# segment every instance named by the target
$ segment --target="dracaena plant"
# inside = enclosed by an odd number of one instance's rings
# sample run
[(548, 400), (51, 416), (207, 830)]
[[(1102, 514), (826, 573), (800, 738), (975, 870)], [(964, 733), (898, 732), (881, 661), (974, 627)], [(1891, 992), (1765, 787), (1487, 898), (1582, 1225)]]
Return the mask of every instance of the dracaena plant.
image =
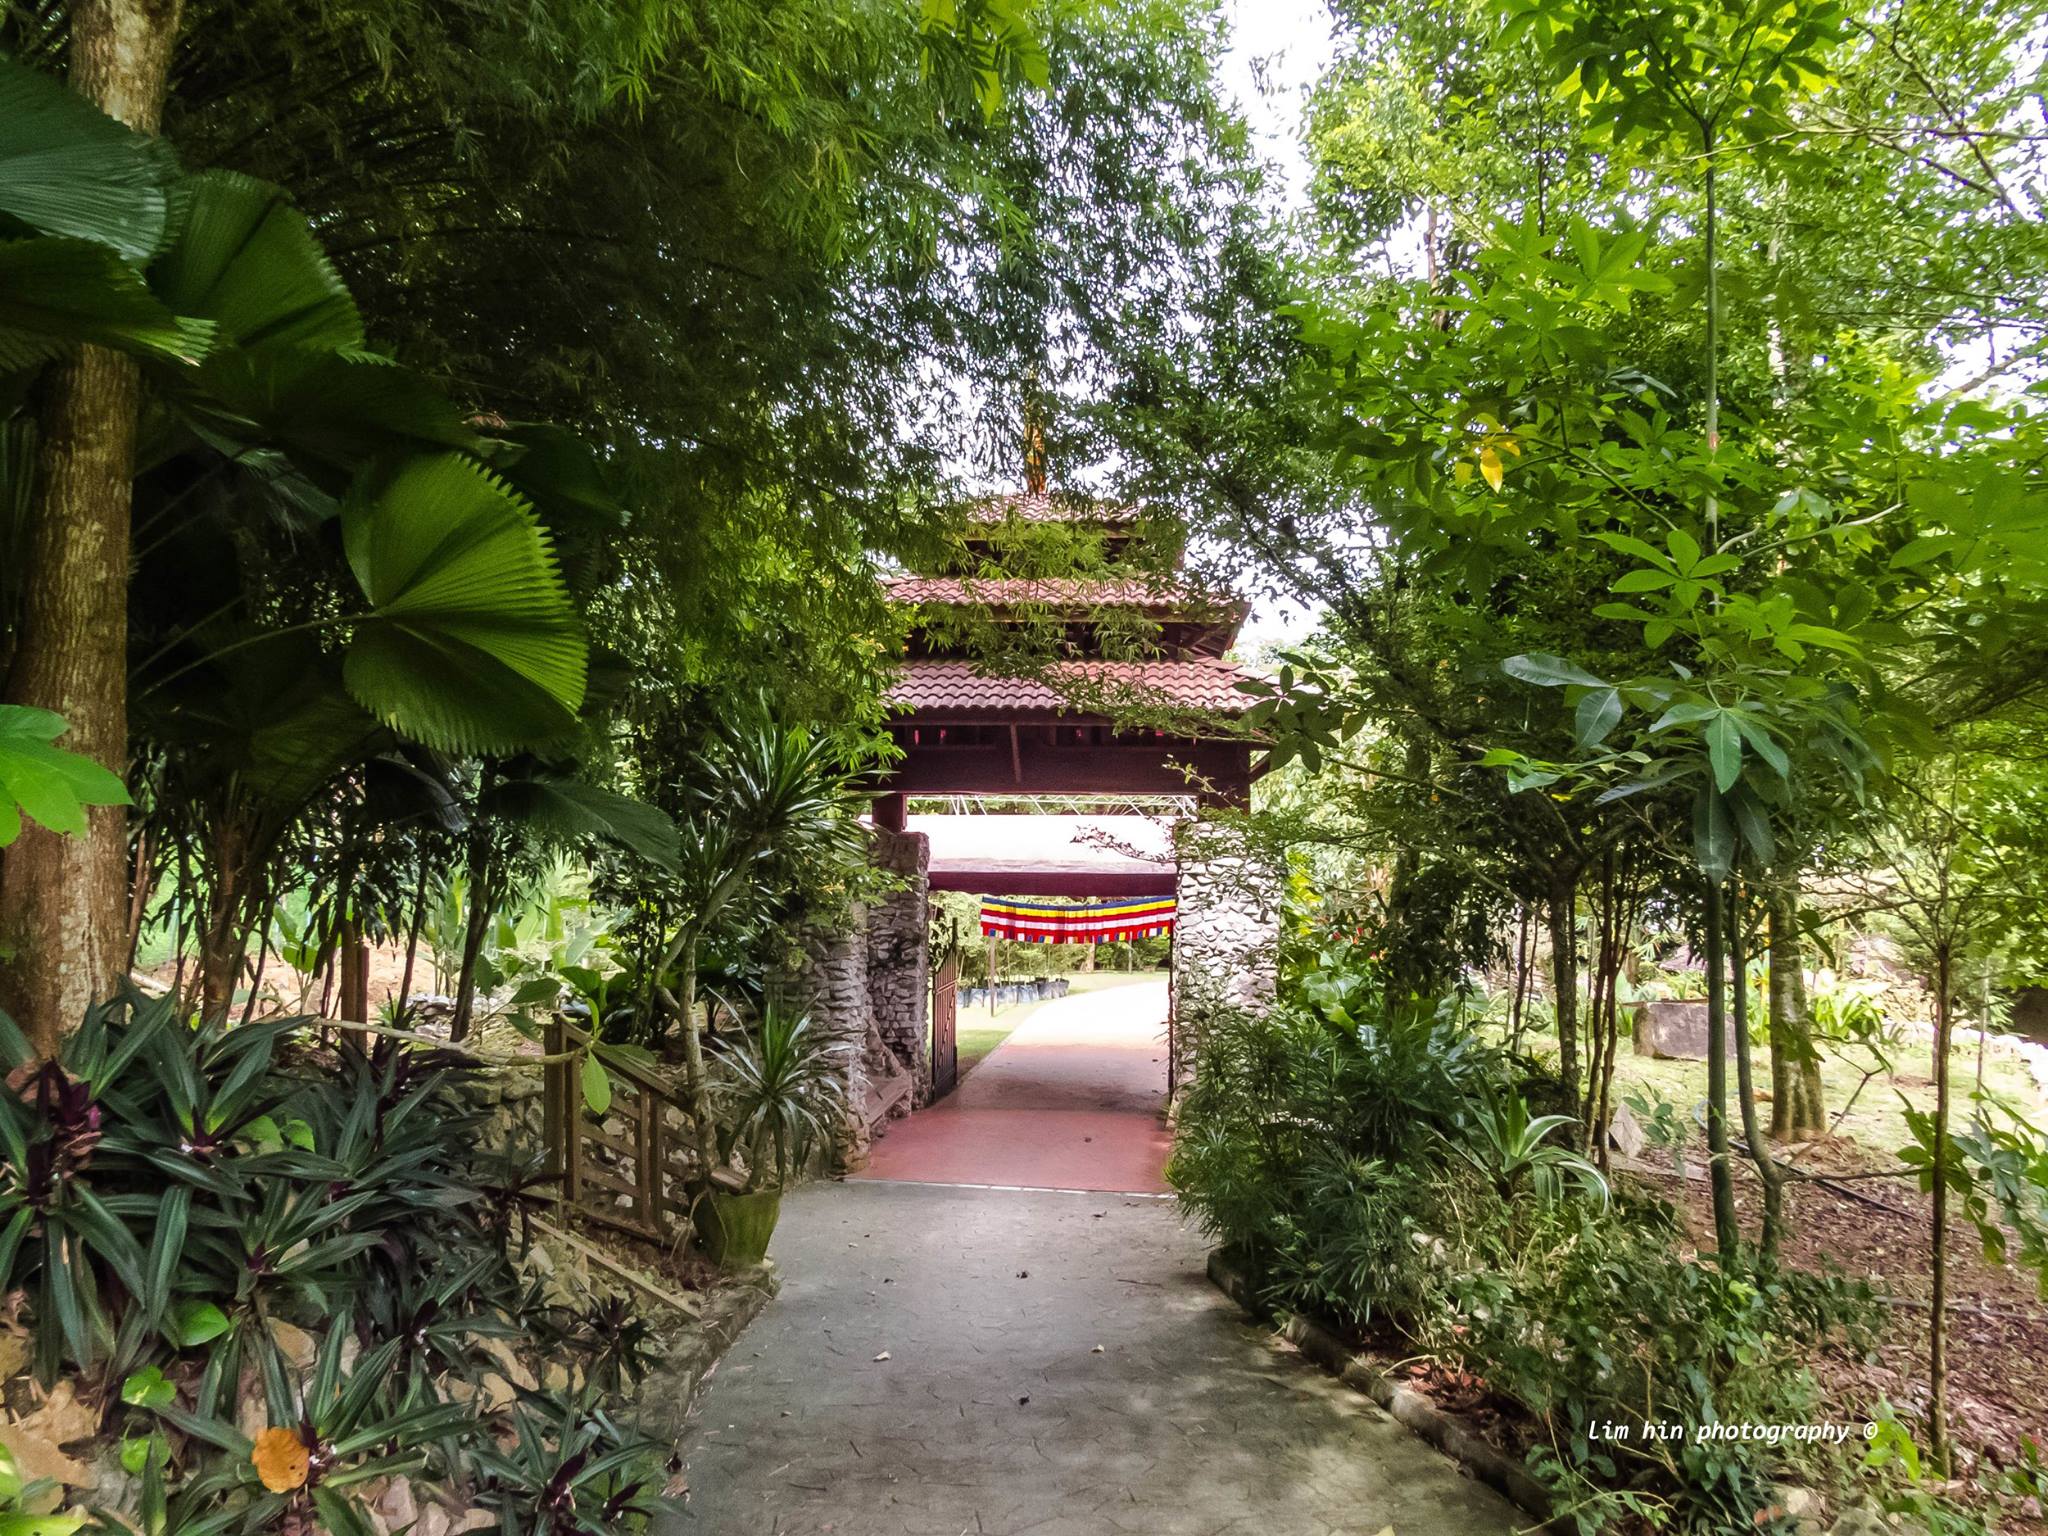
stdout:
[(172, 1276), (182, 1248), (187, 1201), (175, 1192), (151, 1191), (121, 1173), (145, 1159), (147, 1145), (115, 1111), (155, 1036), (177, 1025), (168, 1007), (130, 997), (93, 1009), (56, 1058), (33, 1066), (29, 1047), (11, 1021), (0, 1015), (0, 1051), (8, 1067), (10, 1092), (0, 1097), (0, 1290), (24, 1289), (31, 1298), (36, 1373), (47, 1384), (66, 1361), (85, 1369), (139, 1355), (151, 1331), (170, 1318)]
[(722, 1044), (717, 1053), (719, 1072), (710, 1094), (720, 1154), (728, 1164), (738, 1152), (746, 1156), (748, 1189), (784, 1186), (819, 1144), (830, 1144), (847, 1111), (843, 1080), (848, 1046), (825, 1035), (807, 1015), (770, 1006), (751, 1033)]
[(581, 1536), (592, 1531), (636, 1531), (644, 1528), (665, 1504), (665, 1485), (680, 1467), (670, 1447), (625, 1431), (587, 1399), (558, 1400), (550, 1422), (531, 1412), (516, 1419), (516, 1440), (507, 1450), (479, 1449), (474, 1460), (482, 1476), (478, 1500), (497, 1515), (502, 1536)]
[(418, 1473), (440, 1455), (441, 1441), (477, 1425), (471, 1405), (441, 1400), (424, 1379), (397, 1370), (402, 1342), (392, 1338), (345, 1360), (356, 1331), (350, 1314), (337, 1314), (308, 1372), (295, 1372), (273, 1353), (260, 1359), (266, 1427), (253, 1437), (221, 1414), (239, 1371), (207, 1368), (188, 1407), (173, 1396), (154, 1411), (181, 1435), (223, 1454), (206, 1459), (173, 1491), (153, 1460), (145, 1471), (142, 1522), (145, 1531), (186, 1529), (170, 1518), (174, 1492), (182, 1516), (209, 1521), (225, 1514), (241, 1530), (323, 1529), (339, 1536), (372, 1536), (376, 1529), (354, 1492), (373, 1479)]

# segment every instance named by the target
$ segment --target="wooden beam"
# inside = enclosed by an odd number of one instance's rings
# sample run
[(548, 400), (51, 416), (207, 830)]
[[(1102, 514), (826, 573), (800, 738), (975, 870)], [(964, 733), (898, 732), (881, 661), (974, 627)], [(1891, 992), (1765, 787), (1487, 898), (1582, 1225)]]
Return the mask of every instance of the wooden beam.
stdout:
[(1202, 795), (1233, 804), (1249, 797), (1252, 746), (1243, 742), (1214, 742), (1167, 738), (1154, 743), (1020, 744), (1014, 756), (1008, 740), (976, 746), (911, 747), (883, 778), (883, 791), (911, 795), (939, 794)]
[(1177, 874), (1171, 866), (1154, 873), (1131, 871), (1038, 871), (1011, 869), (933, 869), (929, 875), (930, 888), (989, 896), (1130, 899), (1161, 896), (1175, 890)]

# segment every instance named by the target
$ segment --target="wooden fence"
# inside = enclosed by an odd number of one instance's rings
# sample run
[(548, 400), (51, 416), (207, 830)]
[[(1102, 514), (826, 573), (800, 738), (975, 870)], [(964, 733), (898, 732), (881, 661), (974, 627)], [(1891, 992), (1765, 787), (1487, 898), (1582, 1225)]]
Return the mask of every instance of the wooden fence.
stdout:
[[(548, 1025), (544, 1107), (548, 1173), (556, 1182), (567, 1209), (632, 1236), (669, 1247), (692, 1231), (692, 1191), (697, 1171), (694, 1123), (686, 1103), (659, 1073), (613, 1056), (605, 1062), (611, 1098), (602, 1116), (588, 1109), (581, 1084), (582, 1052), (592, 1044), (588, 1032), (559, 1015)], [(895, 1109), (914, 1104), (918, 1078), (891, 1053), (871, 1026), (864, 1061), (856, 1065), (852, 1108), (872, 1134)], [(713, 1169), (711, 1183), (729, 1188), (742, 1187), (731, 1169)]]
[(658, 1075), (627, 1061), (606, 1061), (612, 1097), (602, 1117), (589, 1110), (583, 1098), (579, 1049), (590, 1045), (589, 1034), (558, 1016), (549, 1026), (546, 1049), (552, 1060), (547, 1069), (545, 1107), (549, 1172), (559, 1183), (565, 1203), (578, 1214), (644, 1240), (668, 1246), (691, 1229), (691, 1180), (696, 1161), (690, 1112)]

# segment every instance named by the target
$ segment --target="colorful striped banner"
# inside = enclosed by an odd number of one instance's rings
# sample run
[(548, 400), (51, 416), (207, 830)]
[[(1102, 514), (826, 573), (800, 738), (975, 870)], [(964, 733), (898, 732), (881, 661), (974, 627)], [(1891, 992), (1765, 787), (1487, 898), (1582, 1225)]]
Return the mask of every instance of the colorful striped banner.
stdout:
[(1034, 943), (1099, 943), (1144, 937), (1172, 930), (1175, 922), (1176, 900), (1169, 897), (1074, 906), (984, 900), (980, 914), (983, 935)]

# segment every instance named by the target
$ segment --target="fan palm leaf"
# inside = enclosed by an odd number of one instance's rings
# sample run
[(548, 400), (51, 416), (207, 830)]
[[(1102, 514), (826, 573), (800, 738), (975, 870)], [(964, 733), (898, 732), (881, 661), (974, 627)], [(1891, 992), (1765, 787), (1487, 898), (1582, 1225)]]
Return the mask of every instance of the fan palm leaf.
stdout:
[(176, 228), (178, 166), (170, 147), (160, 139), (136, 133), (111, 118), (62, 83), (17, 62), (0, 60), (0, 121), (7, 129), (0, 141), (0, 221), (12, 220), (34, 232), (98, 244), (127, 262), (144, 263), (164, 250)]
[(451, 453), (412, 457), (364, 472), (342, 507), (342, 533), (347, 560), (371, 607), (357, 623), (344, 663), (344, 681), (359, 703), (392, 728), (439, 751), (508, 752), (572, 732), (585, 689), (587, 642), (533, 508), (472, 459)]

